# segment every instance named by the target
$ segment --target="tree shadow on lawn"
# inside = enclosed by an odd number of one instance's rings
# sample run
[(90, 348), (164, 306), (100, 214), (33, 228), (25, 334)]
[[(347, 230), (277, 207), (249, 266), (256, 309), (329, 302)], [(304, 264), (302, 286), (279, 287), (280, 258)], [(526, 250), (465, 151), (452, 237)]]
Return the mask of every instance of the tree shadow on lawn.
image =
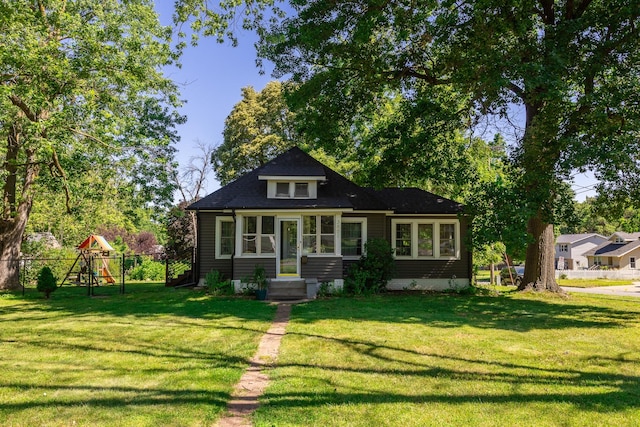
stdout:
[[(86, 406), (93, 408), (118, 408), (129, 407), (133, 408), (151, 405), (195, 405), (199, 404), (215, 406), (220, 412), (226, 408), (226, 404), (230, 397), (229, 393), (199, 389), (173, 389), (166, 387), (160, 388), (138, 387), (106, 386), (73, 385), (52, 383), (35, 385), (28, 383), (21, 383), (17, 382), (9, 383), (0, 382), (0, 386), (23, 391), (26, 399), (38, 395), (30, 400), (8, 402), (0, 400), (0, 413), (4, 412), (11, 413), (17, 411), (35, 408), (41, 409), (66, 407), (70, 408)], [(102, 397), (113, 393), (122, 394), (122, 398), (112, 397)], [(72, 397), (66, 392), (77, 394)], [(77, 395), (78, 390), (85, 394)], [(211, 412), (210, 407), (207, 412)]]
[[(311, 407), (323, 405), (405, 403), (416, 404), (435, 403), (452, 404), (477, 403), (569, 403), (582, 409), (603, 413), (640, 408), (640, 376), (555, 367), (542, 367), (501, 361), (470, 358), (413, 350), (360, 340), (343, 339), (304, 333), (288, 332), (287, 335), (297, 335), (302, 337), (330, 341), (348, 348), (347, 352), (354, 352), (376, 360), (367, 367), (321, 364), (277, 363), (283, 378), (298, 376), (290, 374), (288, 368), (292, 368), (306, 378), (317, 376), (316, 380), (323, 381), (328, 392), (315, 392), (268, 393), (266, 397), (270, 407)], [(380, 381), (381, 376), (403, 380), (409, 387), (412, 380), (429, 378), (436, 382), (443, 381), (462, 385), (466, 383), (495, 383), (500, 393), (491, 392), (470, 394), (449, 392), (445, 386), (443, 393), (437, 393), (438, 387), (433, 387), (431, 393), (382, 392), (353, 386), (345, 387), (342, 381), (333, 381), (326, 377), (326, 372), (363, 377), (356, 384), (374, 384)], [(635, 354), (606, 358), (597, 358), (596, 362), (608, 364), (612, 362), (620, 364), (620, 371), (631, 371), (639, 362)], [(574, 393), (554, 391), (558, 389), (582, 390)], [(460, 369), (441, 365), (452, 363)], [(506, 388), (513, 391), (508, 393), (501, 392)], [(587, 357), (585, 364), (594, 361)], [(518, 390), (530, 390), (526, 394)], [(468, 389), (477, 389), (472, 384)]]
[(163, 284), (151, 285), (147, 284), (141, 285), (128, 285), (125, 295), (114, 293), (108, 296), (88, 297), (86, 287), (68, 286), (62, 287), (52, 294), (51, 299), (45, 300), (42, 295), (34, 289), (27, 289), (24, 298), (19, 291), (11, 294), (16, 303), (8, 303), (0, 308), (0, 315), (21, 312), (34, 314), (38, 309), (44, 312), (40, 318), (45, 319), (49, 318), (52, 312), (57, 311), (66, 315), (77, 315), (102, 313), (118, 316), (151, 317), (161, 315), (172, 315), (185, 319), (218, 319), (230, 317), (248, 321), (257, 321), (270, 322), (275, 315), (276, 307), (250, 298), (240, 297), (221, 297), (208, 294), (202, 290), (166, 288)]
[(318, 301), (294, 307), (292, 315), (296, 322), (309, 323), (330, 319), (353, 322), (364, 321), (385, 322), (399, 324), (422, 324), (434, 326), (455, 328), (465, 325), (480, 328), (508, 330), (522, 332), (537, 330), (575, 328), (614, 328), (636, 324), (640, 324), (640, 304), (628, 303), (629, 311), (606, 307), (607, 301), (603, 300), (599, 306), (595, 302), (588, 304), (557, 298), (547, 300), (537, 299), (520, 299), (502, 296), (431, 295), (399, 296), (385, 294), (366, 298), (338, 298)]
[[(574, 359), (576, 368), (563, 368), (563, 364), (550, 361), (528, 364), (505, 360), (509, 354), (502, 354), (502, 360), (492, 360), (491, 356), (465, 357), (439, 354), (423, 346), (420, 351), (388, 345), (382, 338), (354, 339), (309, 333), (309, 326), (296, 328), (296, 324), (311, 325), (325, 321), (339, 320), (347, 322), (353, 328), (363, 328), (366, 322), (388, 324), (422, 325), (443, 328), (469, 327), (520, 332), (572, 328), (585, 330), (636, 327), (640, 321), (640, 308), (635, 301), (621, 304), (595, 300), (584, 303), (576, 300), (502, 297), (442, 295), (410, 296), (394, 296), (385, 295), (359, 299), (328, 299), (294, 307), (291, 324), (286, 336), (326, 340), (345, 347), (345, 354), (354, 353), (373, 359), (366, 362), (366, 366), (345, 366), (322, 363), (315, 365), (279, 363), (282, 375), (291, 375), (286, 368), (293, 368), (296, 376), (317, 376), (320, 381), (326, 381), (326, 391), (269, 393), (265, 397), (269, 407), (312, 407), (324, 405), (398, 403), (420, 404), (431, 403), (454, 404), (477, 403), (568, 403), (582, 409), (603, 413), (640, 408), (640, 376), (624, 373), (637, 371), (638, 358), (636, 354), (611, 355), (610, 359), (598, 357)], [(424, 393), (402, 389), (384, 393), (377, 389), (355, 388), (381, 381), (379, 377), (386, 375), (396, 380), (407, 377), (407, 386), (411, 388), (411, 378), (430, 378), (458, 384), (469, 383), (495, 382), (497, 387), (489, 387), (487, 392), (450, 394), (434, 388)], [(332, 375), (325, 376), (322, 371), (364, 376), (351, 389), (329, 379)], [(605, 367), (617, 363), (617, 368), (593, 369), (598, 363)], [(472, 385), (467, 389), (476, 390)]]

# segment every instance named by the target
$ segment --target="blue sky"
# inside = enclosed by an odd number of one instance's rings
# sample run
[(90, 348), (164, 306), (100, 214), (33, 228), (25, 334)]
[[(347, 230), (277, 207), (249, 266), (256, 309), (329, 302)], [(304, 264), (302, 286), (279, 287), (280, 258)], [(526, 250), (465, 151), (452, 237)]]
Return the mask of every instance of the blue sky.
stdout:
[[(253, 33), (239, 29), (236, 33), (240, 44), (236, 47), (232, 47), (230, 42), (221, 44), (210, 38), (201, 38), (198, 47), (189, 46), (181, 59), (182, 67), (167, 69), (165, 74), (180, 86), (181, 97), (187, 103), (180, 109), (180, 113), (187, 116), (187, 122), (177, 129), (181, 139), (177, 146), (178, 152), (177, 159), (180, 165), (186, 164), (192, 156), (199, 153), (194, 149), (198, 141), (216, 146), (221, 143), (225, 120), (235, 104), (241, 100), (241, 87), (252, 86), (259, 92), (271, 79), (271, 68), (266, 64), (266, 73), (261, 76), (255, 64), (256, 58), (254, 44), (256, 37)], [(163, 25), (170, 25), (173, 8), (173, 1), (156, 1), (156, 9)], [(208, 178), (207, 193), (220, 187), (213, 174)]]
[[(238, 47), (232, 47), (230, 42), (221, 44), (210, 38), (201, 38), (198, 47), (188, 46), (181, 60), (182, 69), (173, 68), (166, 70), (166, 75), (180, 85), (181, 96), (187, 103), (179, 111), (189, 119), (177, 129), (181, 139), (177, 146), (178, 152), (177, 159), (180, 165), (187, 164), (191, 156), (199, 154), (194, 149), (198, 141), (216, 146), (221, 143), (225, 120), (235, 104), (241, 100), (241, 87), (252, 86), (259, 92), (272, 78), (270, 74), (272, 70), (271, 64), (265, 61), (265, 73), (261, 75), (255, 64), (256, 55), (254, 45), (257, 37), (251, 32), (239, 29), (236, 33), (239, 43)], [(591, 174), (578, 174), (575, 178), (574, 189), (577, 194), (576, 198), (581, 201), (595, 193), (589, 190), (596, 182)], [(162, 0), (155, 3), (163, 25), (170, 25), (174, 1)], [(207, 182), (206, 194), (219, 188), (219, 184), (212, 173)]]

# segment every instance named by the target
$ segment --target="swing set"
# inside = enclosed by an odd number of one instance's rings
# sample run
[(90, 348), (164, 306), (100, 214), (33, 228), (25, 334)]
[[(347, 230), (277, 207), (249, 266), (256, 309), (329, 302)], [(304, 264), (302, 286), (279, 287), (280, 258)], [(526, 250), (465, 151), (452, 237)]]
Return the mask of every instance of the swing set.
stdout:
[(91, 235), (76, 248), (79, 250), (78, 256), (69, 270), (66, 275), (60, 286), (64, 285), (66, 281), (82, 286), (87, 286), (90, 295), (93, 294), (92, 287), (104, 284), (114, 284), (117, 283), (109, 268), (110, 254), (116, 250), (108, 243), (104, 237), (97, 235)]

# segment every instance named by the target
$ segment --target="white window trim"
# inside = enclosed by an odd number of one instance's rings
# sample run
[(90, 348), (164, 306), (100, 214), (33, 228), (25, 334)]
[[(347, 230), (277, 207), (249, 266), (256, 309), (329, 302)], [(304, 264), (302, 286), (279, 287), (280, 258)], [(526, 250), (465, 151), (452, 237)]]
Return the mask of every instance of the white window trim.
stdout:
[[(311, 199), (317, 199), (317, 181), (313, 181), (305, 179), (290, 180), (283, 179), (279, 180), (270, 180), (267, 184), (267, 198), (284, 200), (291, 199), (300, 199), (304, 200)], [(295, 196), (295, 188), (296, 184), (307, 184), (307, 196)], [(288, 192), (287, 196), (278, 194), (277, 189), (277, 184), (288, 184)]]
[[(629, 259), (629, 268), (632, 269), (637, 269), (637, 258), (634, 256), (630, 256)], [(633, 263), (633, 267), (632, 265)]]
[[(315, 213), (313, 214), (303, 214), (300, 216), (301, 220), (301, 232), (300, 234), (303, 247), (302, 255), (312, 257), (335, 257), (341, 255), (341, 231), (341, 220), (339, 215), (322, 213)], [(323, 216), (330, 216), (334, 218), (334, 252), (328, 253), (324, 253), (320, 252), (322, 236), (321, 229), (321, 221), (318, 219)], [(304, 248), (304, 236), (306, 235), (304, 232), (304, 217), (314, 217), (316, 220), (316, 252), (312, 253), (305, 253)]]
[[(397, 224), (411, 224), (411, 256), (406, 256), (395, 255), (396, 259), (402, 260), (404, 259), (427, 260), (431, 259), (436, 260), (460, 260), (460, 223), (458, 220), (438, 219), (394, 218), (391, 222), (391, 240), (392, 248), (396, 251), (396, 230)], [(418, 224), (433, 224), (433, 256), (418, 256)], [(453, 224), (455, 227), (455, 244), (456, 252), (455, 256), (440, 256), (440, 225)]]
[[(341, 224), (348, 223), (360, 223), (362, 232), (362, 253), (364, 254), (365, 249), (365, 245), (367, 241), (367, 217), (341, 217)], [(360, 256), (355, 255), (343, 255), (343, 258), (347, 260), (355, 260), (360, 259)], [(340, 253), (342, 253), (342, 228), (340, 225)]]
[[(215, 241), (215, 259), (231, 259), (232, 254), (221, 254), (221, 234), (222, 222), (228, 222), (233, 223), (234, 221), (233, 217), (225, 216), (216, 216)], [(237, 242), (234, 234), (234, 253), (237, 246)]]
[[(263, 236), (262, 229), (262, 216), (270, 216), (274, 217), (274, 229), (277, 225), (277, 216), (273, 215), (248, 214), (244, 215), (238, 215), (236, 226), (236, 257), (249, 258), (276, 258), (277, 246), (273, 253), (262, 253), (261, 248), (261, 237)], [(244, 223), (247, 217), (257, 217), (256, 232), (256, 253), (244, 253)], [(274, 232), (274, 239), (276, 235)]]
[(559, 252), (569, 253), (569, 248), (568, 244), (559, 244)]

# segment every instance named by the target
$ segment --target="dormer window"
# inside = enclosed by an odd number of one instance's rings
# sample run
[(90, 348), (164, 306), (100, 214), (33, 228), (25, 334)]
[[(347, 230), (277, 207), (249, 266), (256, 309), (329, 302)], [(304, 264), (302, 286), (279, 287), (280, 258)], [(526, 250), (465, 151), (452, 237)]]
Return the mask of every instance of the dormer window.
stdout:
[(313, 199), (317, 198), (317, 181), (298, 181), (294, 180), (288, 181), (273, 180), (268, 182), (267, 189), (267, 198), (288, 199)]
[(625, 242), (621, 237), (616, 237), (614, 242), (617, 244), (621, 244)]
[(288, 182), (277, 182), (276, 185), (276, 197), (281, 198), (288, 198), (290, 197), (290, 193), (289, 191), (290, 187), (290, 183)]
[(309, 184), (305, 182), (303, 183), (295, 183), (294, 197), (297, 198), (309, 198)]

